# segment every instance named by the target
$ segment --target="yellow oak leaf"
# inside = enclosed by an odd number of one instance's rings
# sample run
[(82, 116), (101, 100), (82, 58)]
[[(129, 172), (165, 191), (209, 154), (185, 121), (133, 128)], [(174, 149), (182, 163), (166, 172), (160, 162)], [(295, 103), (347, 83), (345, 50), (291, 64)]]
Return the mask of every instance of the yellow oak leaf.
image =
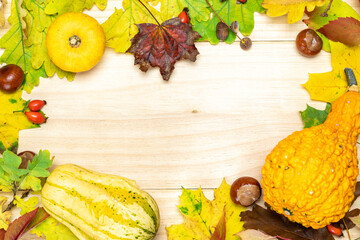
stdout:
[(7, 94), (0, 92), (0, 152), (1, 152), (7, 149), (15, 151), (18, 145), (18, 137), (19, 131), (23, 129), (34, 128), (38, 127), (40, 125), (33, 124), (27, 119), (24, 113), (20, 112), (13, 113), (13, 111), (18, 111), (24, 109), (25, 101), (21, 97), (23, 91), (21, 89), (11, 94)]
[(8, 211), (3, 212), (3, 207), (6, 202), (7, 202), (8, 198), (3, 196), (0, 196), (0, 225), (0, 229), (5, 229), (6, 231), (8, 227), (11, 221), (10, 222), (11, 213), (12, 212)]
[(6, 3), (7, 5), (7, 0), (0, 0), (0, 28), (2, 28), (5, 24), (4, 10)]
[(231, 187), (224, 179), (219, 188), (215, 189), (214, 193), (215, 197), (213, 201), (208, 200), (204, 195), (201, 189), (195, 190), (190, 190), (183, 188), (182, 194), (180, 197), (180, 204), (178, 207), (184, 217), (184, 221), (182, 224), (174, 225), (166, 228), (167, 230), (168, 240), (191, 240), (195, 239), (200, 240), (209, 240), (220, 220), (224, 215), (224, 206), (225, 208), (226, 236), (226, 240), (238, 240), (238, 236), (233, 235), (243, 230), (240, 217), (240, 213), (245, 210), (245, 208), (232, 202), (230, 195), (230, 189)]
[(24, 199), (17, 195), (15, 197), (14, 203), (17, 207), (21, 208), (20, 215), (23, 215), (32, 211), (35, 210), (39, 202), (39, 198), (37, 197), (31, 197), (27, 200)]
[(264, 0), (262, 6), (267, 9), (267, 15), (271, 17), (275, 17), (282, 16), (288, 13), (287, 18), (288, 23), (293, 23), (297, 22), (301, 20), (304, 14), (305, 8), (308, 12), (312, 12), (315, 8), (316, 7), (322, 6), (325, 4), (326, 0), (301, 0), (297, 1), (289, 0)]
[(341, 43), (334, 42), (330, 41), (331, 53), (331, 60), (333, 69), (331, 72), (310, 74), (309, 79), (303, 86), (307, 89), (311, 97), (311, 99), (321, 101), (332, 103), (333, 102), (347, 91), (348, 85), (344, 71), (345, 68), (351, 68), (354, 72), (357, 80), (360, 81), (360, 46), (349, 47)]

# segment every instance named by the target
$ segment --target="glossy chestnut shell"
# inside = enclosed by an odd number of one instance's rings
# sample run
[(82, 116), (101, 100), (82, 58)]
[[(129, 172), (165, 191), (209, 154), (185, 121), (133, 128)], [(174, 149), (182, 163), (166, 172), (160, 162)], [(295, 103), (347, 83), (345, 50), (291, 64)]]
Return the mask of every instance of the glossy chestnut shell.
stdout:
[(0, 68), (0, 89), (5, 92), (7, 93), (11, 93), (16, 91), (16, 90), (20, 88), (24, 80), (24, 73), (22, 69), (18, 66), (14, 64), (9, 64)]
[(261, 188), (260, 184), (255, 178), (249, 177), (241, 177), (236, 180), (233, 183), (231, 187), (230, 194), (232, 201), (237, 204), (247, 207), (253, 204), (260, 198), (261, 194)]

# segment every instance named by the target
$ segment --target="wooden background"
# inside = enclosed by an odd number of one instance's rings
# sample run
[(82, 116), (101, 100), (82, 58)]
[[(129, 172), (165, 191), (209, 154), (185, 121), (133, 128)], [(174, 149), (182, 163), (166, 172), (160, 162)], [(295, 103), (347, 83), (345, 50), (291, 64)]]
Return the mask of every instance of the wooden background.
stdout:
[[(74, 163), (96, 171), (124, 176), (136, 180), (139, 186), (150, 193), (158, 202), (161, 214), (161, 225), (156, 240), (166, 240), (165, 226), (182, 223), (182, 217), (176, 207), (182, 187), (196, 189), (201, 186), (208, 197), (212, 198), (214, 188), (218, 187), (224, 177), (230, 185), (236, 178), (246, 175), (261, 179), (260, 171), (266, 156), (279, 141), (294, 131), (303, 127), (299, 111), (305, 110), (307, 104), (317, 108), (325, 108), (325, 103), (311, 101), (308, 93), (302, 86), (308, 79), (308, 73), (319, 73), (331, 71), (330, 54), (322, 52), (314, 58), (306, 58), (298, 55), (294, 42), (297, 33), (307, 26), (301, 22), (291, 25), (287, 24), (286, 17), (272, 18), (255, 13), (255, 28), (252, 34), (253, 45), (250, 51), (241, 50), (238, 42), (231, 45), (221, 44), (214, 46), (208, 43), (196, 43), (200, 54), (196, 63), (185, 61), (178, 62), (169, 82), (163, 81), (157, 68), (144, 73), (133, 65), (134, 59), (132, 55), (119, 54), (108, 48), (101, 62), (91, 71), (77, 75), (73, 82), (55, 77), (41, 80), (40, 84), (30, 95), (24, 94), (24, 99), (46, 99), (48, 105), (43, 109), (49, 117), (48, 122), (39, 129), (20, 131), (19, 150), (31, 150), (48, 149), (55, 158), (55, 166), (66, 163)], [(102, 23), (113, 13), (114, 7), (121, 8), (121, 1), (109, 0), (105, 11), (100, 11), (95, 7), (87, 13)], [(359, 0), (346, 0), (351, 5), (360, 13)], [(352, 231), (352, 239), (360, 236), (360, 231)], [(2, 36), (9, 27), (8, 23), (0, 32)], [(10, 14), (9, 6), (6, 6), (6, 17)], [(28, 235), (24, 239), (36, 239)]]

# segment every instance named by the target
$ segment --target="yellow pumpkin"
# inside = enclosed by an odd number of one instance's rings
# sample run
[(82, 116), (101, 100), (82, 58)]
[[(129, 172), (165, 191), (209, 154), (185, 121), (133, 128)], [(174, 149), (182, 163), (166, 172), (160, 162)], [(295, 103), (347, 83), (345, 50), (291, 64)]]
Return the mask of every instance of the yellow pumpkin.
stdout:
[[(304, 226), (317, 229), (338, 221), (342, 218), (349, 209), (354, 198), (354, 194), (357, 178), (359, 172), (357, 154), (357, 140), (360, 133), (360, 93), (356, 91), (349, 91), (338, 99), (332, 105), (332, 110), (323, 124), (295, 132), (281, 141), (277, 145), (266, 158), (266, 162), (262, 169), (262, 184), (265, 202), (269, 204), (273, 210), (284, 215), (291, 220), (300, 223)], [(353, 71), (346, 69), (349, 83), (356, 83)], [(358, 90), (357, 86), (353, 85), (353, 89)]]
[(100, 24), (92, 17), (83, 13), (77, 12), (70, 12), (62, 15), (53, 21), (49, 28), (46, 38), (46, 44), (49, 55), (54, 64), (63, 70), (71, 72), (80, 72), (87, 71), (94, 67), (100, 60), (104, 54), (106, 41), (104, 31)]

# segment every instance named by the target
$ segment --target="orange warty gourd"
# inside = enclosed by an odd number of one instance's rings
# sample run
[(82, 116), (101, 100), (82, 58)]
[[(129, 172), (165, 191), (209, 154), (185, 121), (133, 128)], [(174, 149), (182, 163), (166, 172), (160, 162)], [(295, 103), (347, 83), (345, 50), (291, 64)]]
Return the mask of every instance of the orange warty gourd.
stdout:
[[(332, 103), (332, 110), (323, 124), (295, 132), (281, 141), (277, 145), (266, 158), (265, 164), (262, 169), (262, 184), (265, 202), (269, 204), (273, 210), (284, 215), (292, 221), (300, 223), (304, 226), (316, 229), (324, 227), (330, 223), (339, 221), (349, 209), (353, 201), (357, 177), (359, 173), (356, 144), (360, 130), (360, 93), (356, 91), (349, 91)], [(358, 90), (354, 74), (350, 68), (345, 70), (349, 82), (350, 90), (354, 88)], [(355, 85), (351, 86), (354, 81)]]
[(87, 71), (94, 67), (100, 60), (104, 54), (106, 41), (104, 31), (100, 24), (92, 17), (86, 14), (79, 12), (71, 12), (62, 15), (56, 19), (54, 21), (50, 26), (46, 38), (46, 44), (49, 56), (56, 66), (66, 71), (73, 72), (80, 72)]

